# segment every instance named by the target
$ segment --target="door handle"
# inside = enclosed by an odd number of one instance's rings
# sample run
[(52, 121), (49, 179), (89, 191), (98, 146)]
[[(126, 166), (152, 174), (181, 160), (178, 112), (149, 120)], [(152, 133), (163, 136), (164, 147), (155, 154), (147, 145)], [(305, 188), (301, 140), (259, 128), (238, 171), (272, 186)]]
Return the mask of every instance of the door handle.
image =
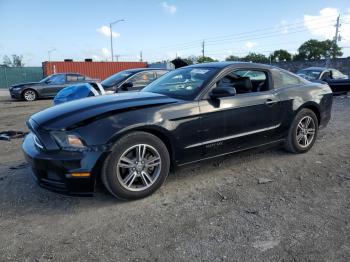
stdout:
[(278, 101), (277, 100), (267, 99), (265, 103), (266, 105), (271, 106), (277, 103)]

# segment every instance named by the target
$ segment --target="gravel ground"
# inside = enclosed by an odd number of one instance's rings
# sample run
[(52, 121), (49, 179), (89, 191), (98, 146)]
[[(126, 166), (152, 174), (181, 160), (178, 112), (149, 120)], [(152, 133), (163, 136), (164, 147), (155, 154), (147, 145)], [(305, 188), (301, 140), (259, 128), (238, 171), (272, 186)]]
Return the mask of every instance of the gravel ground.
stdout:
[[(32, 180), (20, 150), (21, 139), (0, 142), (0, 261), (208, 261), (350, 261), (350, 97), (335, 97), (332, 119), (328, 127), (320, 131), (318, 139), (312, 150), (304, 155), (292, 155), (278, 148), (255, 151), (249, 151), (182, 168), (172, 173), (160, 190), (146, 199), (130, 202), (120, 202), (111, 197), (102, 186), (98, 186), (95, 196), (90, 198), (67, 197), (39, 188)], [(50, 99), (31, 103), (9, 101), (0, 97), (0, 131), (11, 130), (26, 130), (24, 122), (31, 114), (51, 105)]]

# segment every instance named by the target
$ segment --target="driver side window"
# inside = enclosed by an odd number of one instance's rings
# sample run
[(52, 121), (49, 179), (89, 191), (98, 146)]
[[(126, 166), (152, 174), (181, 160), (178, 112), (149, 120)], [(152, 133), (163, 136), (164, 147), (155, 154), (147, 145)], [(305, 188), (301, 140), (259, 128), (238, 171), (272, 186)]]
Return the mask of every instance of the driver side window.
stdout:
[(246, 69), (242, 70), (237, 70), (228, 74), (218, 81), (217, 85), (218, 87), (233, 88), (236, 90), (236, 94), (240, 94), (256, 92), (260, 92), (269, 90), (268, 79), (267, 73), (263, 71), (257, 70), (253, 70)]
[(49, 84), (53, 85), (52, 84), (56, 85), (54, 84), (61, 84), (65, 83), (66, 79), (65, 80), (65, 75), (63, 74), (58, 74), (60, 75), (55, 75), (49, 79), (49, 81), (50, 79)]

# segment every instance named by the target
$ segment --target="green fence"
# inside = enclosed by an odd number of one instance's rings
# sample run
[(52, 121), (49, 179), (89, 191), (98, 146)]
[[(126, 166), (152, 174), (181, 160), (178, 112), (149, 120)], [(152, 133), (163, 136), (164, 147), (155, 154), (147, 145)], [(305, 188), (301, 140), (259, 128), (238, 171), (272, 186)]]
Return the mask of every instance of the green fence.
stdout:
[(26, 82), (33, 82), (41, 80), (43, 77), (43, 71), (42, 67), (0, 67), (0, 89), (3, 88), (7, 88), (14, 84)]

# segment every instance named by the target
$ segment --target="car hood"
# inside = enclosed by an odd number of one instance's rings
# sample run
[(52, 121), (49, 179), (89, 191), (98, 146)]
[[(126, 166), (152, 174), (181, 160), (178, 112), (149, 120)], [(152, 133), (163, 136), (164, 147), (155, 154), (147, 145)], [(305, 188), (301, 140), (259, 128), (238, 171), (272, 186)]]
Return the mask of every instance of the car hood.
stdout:
[(102, 96), (92, 97), (76, 100), (51, 107), (33, 115), (30, 119), (37, 123), (40, 129), (49, 130), (64, 130), (83, 122), (107, 115), (117, 113), (124, 110), (141, 108), (178, 102), (178, 100), (160, 94), (145, 92), (132, 92), (128, 93), (124, 93)]
[(26, 83), (22, 83), (16, 84), (11, 86), (12, 88), (17, 87), (27, 86), (32, 85), (30, 86), (35, 85), (37, 85), (41, 83), (39, 82), (28, 82)]

